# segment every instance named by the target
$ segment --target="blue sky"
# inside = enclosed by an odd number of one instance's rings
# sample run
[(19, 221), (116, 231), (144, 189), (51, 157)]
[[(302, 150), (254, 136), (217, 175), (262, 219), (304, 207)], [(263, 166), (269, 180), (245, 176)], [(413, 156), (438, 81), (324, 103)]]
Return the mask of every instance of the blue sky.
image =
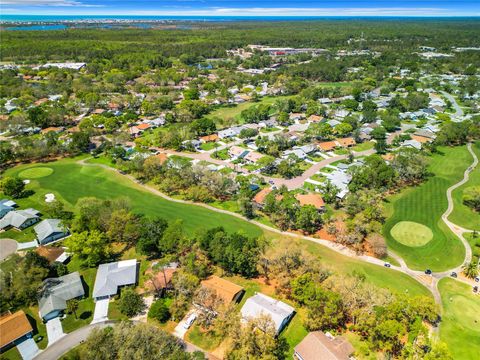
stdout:
[(388, 1), (384, 0), (356, 1), (333, 0), (327, 1), (283, 0), (120, 0), (0, 0), (1, 14), (56, 15), (155, 15), (216, 16), (480, 16), (480, 0), (408, 0)]

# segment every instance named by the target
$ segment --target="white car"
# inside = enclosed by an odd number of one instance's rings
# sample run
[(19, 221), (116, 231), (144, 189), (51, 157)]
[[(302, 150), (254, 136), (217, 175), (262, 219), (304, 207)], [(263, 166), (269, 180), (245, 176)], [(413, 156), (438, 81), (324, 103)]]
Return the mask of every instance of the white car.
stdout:
[(193, 314), (189, 315), (183, 326), (185, 329), (189, 329), (196, 319), (197, 318), (197, 314), (195, 313), (191, 313)]

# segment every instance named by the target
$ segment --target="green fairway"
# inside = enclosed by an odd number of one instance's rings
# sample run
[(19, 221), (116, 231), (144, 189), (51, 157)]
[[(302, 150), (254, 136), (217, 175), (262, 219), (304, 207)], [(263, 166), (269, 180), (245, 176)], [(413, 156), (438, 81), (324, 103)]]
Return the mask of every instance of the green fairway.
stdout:
[[(109, 199), (123, 197), (130, 199), (133, 210), (148, 216), (159, 216), (169, 220), (182, 219), (186, 230), (191, 233), (201, 229), (222, 226), (229, 231), (242, 231), (251, 236), (257, 236), (261, 234), (261, 229), (254, 225), (226, 214), (217, 213), (210, 210), (193, 205), (175, 203), (154, 195), (120, 174), (95, 166), (83, 166), (78, 164), (73, 160), (69, 159), (50, 163), (49, 167), (55, 171), (48, 177), (33, 179), (27, 188), (36, 192), (31, 197), (17, 201), (21, 208), (33, 207), (41, 211), (45, 208), (44, 198), (46, 193), (54, 193), (57, 199), (64, 201), (67, 207), (74, 210), (74, 206), (79, 198), (91, 196), (101, 199)], [(7, 171), (7, 175), (17, 175), (27, 169), (38, 168), (34, 165), (27, 165), (14, 168)]]
[[(465, 250), (460, 241), (446, 226), (441, 219), (441, 215), (447, 208), (448, 204), (446, 196), (446, 189), (461, 179), (464, 171), (471, 164), (471, 157), (465, 146), (448, 148), (444, 147), (439, 148), (439, 153), (434, 154), (430, 160), (429, 171), (433, 174), (427, 181), (416, 187), (407, 189), (387, 199), (386, 209), (390, 216), (385, 223), (383, 230), (384, 235), (390, 248), (404, 258), (407, 263), (411, 268), (421, 270), (429, 268), (435, 271), (442, 271), (457, 266), (463, 262)], [(429, 228), (433, 234), (433, 239), (424, 245), (415, 247), (405, 245), (396, 240), (391, 233), (392, 229), (398, 222), (409, 221), (421, 224)]]
[(439, 289), (441, 294), (443, 307), (443, 313), (440, 331), (441, 340), (447, 343), (454, 359), (472, 360), (477, 359), (480, 352), (480, 296), (473, 293), (470, 286), (451, 279), (445, 278), (439, 282)]
[[(480, 186), (480, 164), (470, 173), (469, 180), (467, 183), (456, 189), (451, 193), (454, 201), (454, 211), (449, 215), (449, 220), (458, 225), (465, 228), (480, 231), (480, 214), (469, 207), (463, 204), (463, 193), (468, 187), (475, 186)], [(472, 147), (473, 150), (480, 160), (480, 142), (476, 142)], [(472, 157), (470, 161), (473, 161)]]
[(422, 246), (426, 244), (433, 239), (433, 233), (429, 228), (424, 225), (415, 222), (409, 221), (401, 221), (394, 225), (390, 232), (394, 239), (399, 242), (407, 246), (415, 247)]
[(52, 174), (54, 171), (53, 169), (49, 167), (45, 167), (41, 166), (42, 167), (35, 167), (29, 168), (20, 172), (18, 176), (23, 179), (35, 179), (39, 178), (46, 177)]

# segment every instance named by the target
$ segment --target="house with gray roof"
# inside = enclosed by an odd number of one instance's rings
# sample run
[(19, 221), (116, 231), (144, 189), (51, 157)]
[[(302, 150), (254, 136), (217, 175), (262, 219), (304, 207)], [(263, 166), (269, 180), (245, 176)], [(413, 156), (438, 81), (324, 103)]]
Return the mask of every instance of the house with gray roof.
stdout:
[(130, 260), (126, 260), (104, 264), (101, 264), (98, 269), (93, 290), (93, 297), (95, 301), (102, 299), (106, 299), (117, 294), (120, 287), (136, 284), (138, 271), (136, 258)]
[(30, 209), (9, 211), (0, 221), (0, 229), (7, 229), (13, 227), (18, 230), (22, 230), (36, 223), (40, 220), (39, 215), (40, 214), (36, 209), (28, 208)]
[(9, 212), (14, 210), (14, 207), (9, 205), (9, 201), (7, 200), (1, 200), (0, 203), (0, 219), (1, 219)]
[(57, 219), (45, 219), (35, 226), (34, 230), (37, 235), (37, 239), (39, 244), (43, 245), (56, 240), (63, 238), (68, 235), (68, 229), (62, 225), (61, 220)]
[(241, 310), (242, 318), (247, 321), (250, 319), (256, 318), (263, 315), (269, 316), (272, 320), (275, 326), (276, 334), (279, 334), (288, 323), (295, 313), (295, 309), (289, 305), (285, 303), (260, 293), (256, 293), (255, 295), (247, 299)]
[(78, 272), (74, 272), (57, 278), (49, 278), (44, 280), (42, 289), (39, 298), (39, 314), (45, 322), (61, 315), (67, 307), (67, 301), (72, 299), (84, 297), (85, 293), (82, 281)]

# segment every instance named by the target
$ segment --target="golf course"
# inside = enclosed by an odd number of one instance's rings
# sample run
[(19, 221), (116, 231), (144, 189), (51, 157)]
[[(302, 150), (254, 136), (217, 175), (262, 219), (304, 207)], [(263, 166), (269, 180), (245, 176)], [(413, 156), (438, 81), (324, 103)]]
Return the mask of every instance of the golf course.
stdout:
[(96, 197), (100, 199), (111, 199), (123, 197), (129, 197), (132, 208), (137, 212), (149, 216), (159, 216), (168, 220), (183, 219), (186, 231), (192, 233), (198, 230), (218, 226), (223, 226), (229, 231), (242, 231), (251, 236), (263, 235), (273, 247), (286, 247), (293, 242), (298, 246), (318, 257), (321, 263), (340, 273), (350, 274), (354, 273), (363, 275), (366, 280), (377, 286), (387, 288), (396, 293), (408, 293), (412, 295), (430, 295), (429, 291), (421, 284), (407, 275), (342, 255), (332, 250), (309, 241), (280, 235), (266, 231), (244, 220), (225, 214), (218, 213), (200, 206), (183, 204), (170, 201), (149, 192), (142, 186), (134, 182), (127, 177), (99, 166), (92, 165), (88, 166), (79, 164), (78, 159), (65, 159), (45, 164), (35, 164), (19, 166), (8, 170), (5, 175), (18, 175), (28, 173), (47, 173), (44, 169), (48, 168), (54, 171), (49, 175), (35, 179), (31, 177), (26, 189), (35, 191), (32, 196), (17, 201), (21, 208), (32, 207), (42, 211), (45, 207), (45, 194), (53, 193), (57, 199), (63, 201), (68, 209), (74, 211), (76, 202), (83, 197)]
[(446, 343), (455, 359), (477, 359), (480, 352), (480, 302), (477, 295), (473, 294), (470, 286), (454, 280), (446, 278), (439, 282), (439, 288), (442, 298), (443, 312), (440, 333), (441, 340)]
[[(449, 220), (463, 228), (480, 231), (480, 214), (464, 204), (463, 199), (464, 191), (469, 188), (477, 186), (480, 186), (480, 167), (477, 167), (471, 172), (469, 180), (467, 183), (454, 190), (452, 194), (454, 203), (454, 210), (449, 217)], [(476, 155), (480, 158), (480, 141), (471, 146)]]
[(459, 147), (442, 147), (431, 157), (428, 170), (431, 174), (427, 181), (418, 186), (406, 189), (388, 198), (385, 204), (386, 211), (388, 216), (383, 229), (389, 248), (402, 257), (410, 268), (418, 270), (430, 269), (434, 271), (442, 271), (452, 268), (461, 264), (464, 258), (465, 250), (459, 239), (455, 236), (441, 220), (441, 216), (448, 206), (446, 192), (449, 187), (462, 179), (464, 171), (471, 165), (473, 159), (465, 146)]

